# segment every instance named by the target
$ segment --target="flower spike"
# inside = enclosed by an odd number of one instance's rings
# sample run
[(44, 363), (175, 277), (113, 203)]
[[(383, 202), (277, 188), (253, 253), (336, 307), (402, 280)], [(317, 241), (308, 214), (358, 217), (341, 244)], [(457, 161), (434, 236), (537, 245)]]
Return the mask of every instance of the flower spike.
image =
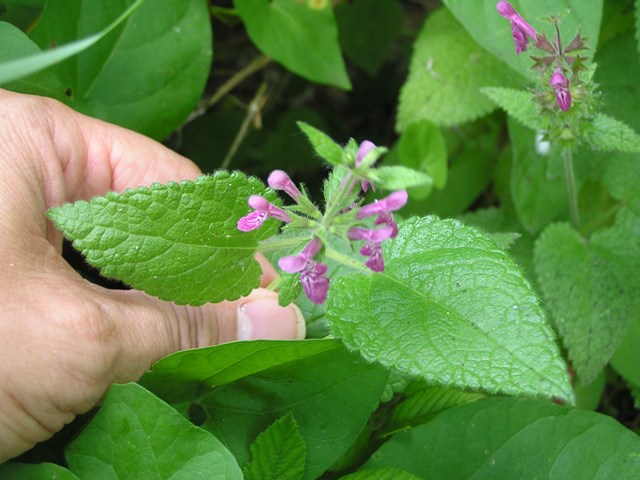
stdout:
[(326, 276), (327, 268), (326, 264), (317, 262), (312, 258), (322, 249), (322, 241), (315, 236), (305, 247), (300, 254), (281, 258), (278, 262), (278, 266), (284, 271), (290, 273), (300, 273), (300, 279), (306, 295), (313, 303), (319, 304), (323, 303), (326, 299), (329, 286), (329, 278)]
[(554, 90), (557, 104), (562, 111), (567, 111), (571, 106), (572, 99), (569, 87), (569, 81), (563, 72), (561, 68), (556, 68), (550, 79), (550, 84)]
[(245, 232), (254, 230), (260, 227), (268, 217), (272, 217), (284, 222), (291, 222), (289, 215), (283, 210), (269, 202), (268, 200), (263, 197), (257, 195), (253, 195), (248, 198), (248, 203), (255, 211), (250, 213), (244, 217), (240, 218), (237, 223), (238, 230)]
[[(360, 165), (367, 154), (377, 146), (369, 140), (364, 140), (360, 145), (357, 154), (355, 162), (355, 166), (357, 167)], [(374, 191), (375, 190), (374, 185), (369, 181), (364, 178), (361, 182), (362, 191), (366, 193), (370, 185)]]
[(529, 38), (537, 42), (537, 31), (521, 17), (516, 11), (511, 4), (505, 1), (499, 1), (496, 6), (497, 9), (500, 15), (509, 20), (512, 28), (512, 35), (515, 43), (517, 55), (526, 50), (528, 44)]
[(365, 240), (366, 244), (360, 249), (360, 253), (370, 258), (364, 264), (373, 271), (380, 272), (384, 271), (384, 264), (381, 245), (383, 241), (391, 237), (394, 229), (390, 226), (386, 226), (379, 229), (368, 229), (360, 227), (352, 227), (347, 234), (351, 240)]
[(391, 212), (398, 210), (404, 206), (409, 198), (406, 190), (400, 190), (393, 193), (382, 199), (373, 201), (373, 203), (362, 206), (356, 215), (356, 219), (361, 219), (376, 215), (379, 215), (375, 222), (376, 225), (385, 224), (392, 228), (391, 238), (395, 237), (398, 232), (397, 225)]

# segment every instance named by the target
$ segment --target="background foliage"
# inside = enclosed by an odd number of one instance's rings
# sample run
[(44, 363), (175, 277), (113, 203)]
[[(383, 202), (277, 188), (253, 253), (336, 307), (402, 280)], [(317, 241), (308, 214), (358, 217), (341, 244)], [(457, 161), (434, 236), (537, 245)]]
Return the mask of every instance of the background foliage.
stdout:
[[(124, 0), (112, 1), (0, 0), (0, 86), (18, 91), (51, 96), (82, 112), (140, 131), (195, 160), (209, 178), (109, 195), (51, 211), (50, 216), (74, 244), (103, 273), (167, 299), (195, 304), (237, 297), (253, 288), (258, 266), (250, 258), (259, 241), (276, 231), (275, 223), (255, 234), (237, 234), (234, 220), (247, 213), (246, 196), (265, 189), (258, 180), (276, 168), (285, 169), (320, 202), (326, 165), (295, 124), (301, 120), (323, 131), (342, 145), (351, 137), (390, 147), (383, 164), (413, 167), (432, 178), (428, 186), (412, 188), (399, 235), (386, 249), (387, 272), (374, 275), (331, 262), (332, 286), (326, 309), (296, 298), (307, 318), (309, 339), (301, 342), (244, 342), (177, 353), (158, 362), (138, 383), (114, 386), (101, 407), (19, 459), (0, 467), (1, 478), (135, 478), (154, 470), (148, 478), (409, 478), (634, 478), (640, 470), (640, 308), (640, 190), (637, 184), (640, 121), (638, 3), (632, 0), (566, 1), (519, 0), (512, 3), (538, 29), (554, 33), (540, 18), (565, 13), (560, 29), (564, 39), (572, 38), (578, 28), (590, 42), (600, 93), (595, 133), (574, 154), (581, 224), (571, 225), (561, 150), (541, 139), (537, 113), (526, 88), (536, 80), (527, 54), (516, 56), (508, 22), (497, 14), (494, 0), (399, 1), (259, 0)], [(111, 284), (71, 253), (69, 258), (85, 276)], [(246, 268), (231, 282), (224, 266), (241, 265)], [(134, 266), (144, 261), (151, 270), (141, 273)]]

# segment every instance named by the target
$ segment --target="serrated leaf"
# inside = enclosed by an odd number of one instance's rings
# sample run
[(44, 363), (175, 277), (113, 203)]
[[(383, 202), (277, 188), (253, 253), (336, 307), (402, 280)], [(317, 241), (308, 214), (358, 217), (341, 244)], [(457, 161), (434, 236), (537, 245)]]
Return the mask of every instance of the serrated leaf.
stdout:
[[(213, 175), (179, 183), (159, 184), (127, 191), (121, 194), (112, 192), (105, 196), (65, 205), (49, 210), (48, 216), (86, 257), (88, 262), (99, 268), (105, 276), (117, 279), (165, 300), (194, 305), (236, 299), (258, 286), (261, 269), (253, 257), (259, 240), (272, 236), (278, 224), (272, 220), (254, 232), (240, 232), (237, 228), (237, 220), (248, 212), (247, 199), (251, 194), (265, 192), (261, 181), (238, 173), (217, 172)], [(276, 200), (273, 192), (264, 194), (271, 200)]]
[(52, 463), (27, 464), (15, 463), (6, 463), (0, 466), (0, 478), (7, 480), (80, 480), (75, 474), (63, 467)]
[(302, 2), (287, 0), (234, 0), (234, 4), (247, 29), (247, 33), (258, 49), (281, 63), (289, 70), (314, 82), (329, 84), (348, 90), (351, 86), (338, 42), (338, 30), (331, 2)]
[(588, 129), (585, 133), (585, 139), (594, 149), (603, 151), (633, 153), (640, 153), (640, 135), (624, 123), (614, 118), (598, 112), (594, 118)]
[(234, 342), (208, 347), (177, 352), (156, 362), (140, 381), (143, 386), (170, 403), (174, 404), (192, 401), (215, 386), (221, 386), (258, 373), (276, 366), (298, 361), (340, 348), (339, 340), (321, 340), (291, 341), (261, 340)]
[[(201, 0), (158, 0), (132, 3), (131, 0), (111, 0), (107, 2), (70, 2), (63, 0), (49, 0), (30, 37), (42, 48), (75, 41), (79, 37), (88, 40), (88, 36), (104, 28), (123, 11), (136, 10), (116, 25), (107, 27), (96, 43), (76, 56), (55, 65), (53, 69), (63, 86), (57, 97), (78, 111), (143, 133), (157, 139), (163, 139), (183, 123), (199, 101), (210, 72), (212, 53), (211, 25), (206, 2)], [(50, 51), (62, 50), (67, 45)]]
[(294, 416), (290, 412), (277, 420), (258, 436), (250, 448), (251, 460), (243, 469), (246, 480), (299, 480), (303, 478), (305, 463), (305, 443), (298, 429)]
[(171, 407), (137, 384), (130, 383), (125, 385), (114, 385), (107, 395), (98, 413), (66, 450), (65, 457), (70, 469), (82, 478), (121, 479), (125, 478), (174, 479), (211, 478), (223, 480), (242, 479), (242, 472), (230, 452), (210, 433), (194, 425)]
[(427, 422), (447, 409), (484, 398), (484, 394), (466, 392), (459, 390), (447, 388), (427, 386), (424, 388), (413, 392), (400, 402), (393, 410), (385, 427), (385, 435)]
[(522, 81), (514, 76), (510, 70), (477, 44), (451, 14), (443, 8), (429, 15), (415, 43), (408, 78), (401, 91), (398, 110), (397, 129), (401, 131), (413, 123), (423, 120), (427, 120), (441, 126), (450, 126), (470, 121), (494, 110), (496, 105), (480, 92), (481, 87), (496, 86), (518, 86)]
[(376, 407), (388, 376), (387, 371), (379, 365), (364, 361), (358, 354), (349, 353), (338, 341), (339, 347), (271, 368), (208, 391), (199, 401), (209, 417), (202, 426), (215, 434), (232, 452), (241, 464), (249, 460), (248, 446), (254, 438), (276, 420), (288, 412), (292, 412), (307, 448), (307, 457), (304, 478), (309, 480), (317, 478), (330, 467), (351, 447)]
[(281, 273), (281, 281), (279, 287), (278, 301), (280, 306), (286, 306), (295, 301), (302, 292), (302, 285), (299, 278), (299, 274), (291, 274)]
[(640, 279), (633, 265), (637, 266), (638, 262), (630, 262), (630, 254), (638, 257), (638, 252), (629, 252), (628, 247), (620, 250), (620, 239), (625, 244), (624, 239), (614, 228), (596, 233), (590, 240), (585, 239), (568, 224), (553, 224), (544, 230), (536, 243), (534, 258), (536, 272), (542, 293), (575, 369), (582, 382), (587, 384), (593, 381), (612, 356), (626, 335), (630, 319), (634, 317), (640, 285)]
[(419, 480), (420, 477), (417, 477), (412, 474), (400, 469), (388, 467), (390, 468), (371, 468), (363, 469), (351, 474), (341, 477), (341, 480)]
[(418, 187), (431, 189), (433, 182), (432, 178), (427, 174), (416, 170), (398, 165), (399, 166), (383, 166), (371, 171), (369, 177), (375, 185), (387, 190), (404, 190), (410, 188), (418, 188)]
[(323, 132), (308, 124), (303, 122), (297, 122), (298, 126), (308, 138), (312, 146), (317, 154), (328, 162), (335, 166), (342, 166), (344, 162), (343, 148), (335, 142), (327, 135)]
[(388, 441), (373, 455), (365, 467), (392, 467), (404, 469), (423, 479), (436, 480), (542, 479), (555, 480), (580, 479), (612, 479), (635, 478), (640, 468), (640, 439), (609, 416), (559, 406), (539, 400), (504, 398), (491, 398), (449, 409), (429, 423), (398, 434)]
[[(398, 142), (398, 159), (401, 165), (424, 172), (432, 178), (434, 186), (441, 190), (446, 185), (448, 164), (446, 144), (440, 129), (426, 120), (410, 124), (403, 132)], [(427, 197), (431, 191), (430, 184), (427, 188), (410, 189), (409, 193), (412, 198), (419, 199)]]
[(480, 90), (496, 104), (523, 125), (531, 129), (538, 130), (542, 127), (542, 123), (534, 95), (529, 91), (497, 87), (487, 87)]
[(572, 393), (564, 363), (542, 310), (528, 282), (512, 260), (490, 240), (473, 228), (466, 227), (457, 221), (427, 217), (411, 219), (401, 225), (399, 234), (385, 249), (385, 273), (348, 275), (332, 282), (326, 307), (327, 317), (335, 334), (350, 348), (358, 351), (367, 359), (441, 385), (473, 390), (563, 398), (571, 401)]

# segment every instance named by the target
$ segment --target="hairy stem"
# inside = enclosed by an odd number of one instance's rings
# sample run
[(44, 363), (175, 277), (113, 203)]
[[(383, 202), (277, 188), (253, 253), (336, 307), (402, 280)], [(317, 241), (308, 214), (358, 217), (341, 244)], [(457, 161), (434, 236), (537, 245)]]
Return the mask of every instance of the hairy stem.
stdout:
[(574, 227), (578, 230), (580, 223), (577, 193), (573, 165), (571, 148), (565, 147), (563, 151), (564, 166), (568, 192), (571, 220)]

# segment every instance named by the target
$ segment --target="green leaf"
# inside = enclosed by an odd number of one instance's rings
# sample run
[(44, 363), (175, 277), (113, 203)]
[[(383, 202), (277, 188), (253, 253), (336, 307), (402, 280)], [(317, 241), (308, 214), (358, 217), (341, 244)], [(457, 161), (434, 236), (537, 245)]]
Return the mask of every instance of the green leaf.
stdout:
[(349, 348), (359, 351), (365, 358), (433, 383), (464, 389), (563, 398), (571, 401), (572, 395), (566, 370), (552, 332), (529, 284), (511, 259), (488, 238), (457, 221), (428, 217), (411, 219), (401, 225), (398, 236), (385, 249), (385, 272), (381, 273), (348, 275), (332, 282), (326, 307), (327, 317), (336, 336), (341, 337)]
[[(533, 62), (529, 56), (530, 51), (535, 55), (539, 53), (531, 45), (525, 54), (516, 55), (509, 21), (499, 15), (496, 9), (497, 0), (479, 0), (472, 2), (465, 0), (444, 0), (445, 4), (470, 35), (481, 47), (502, 61), (524, 77), (535, 78), (535, 73), (531, 69)], [(543, 18), (566, 13), (559, 26), (564, 45), (568, 45), (579, 30), (584, 38), (588, 38), (590, 47), (595, 48), (598, 44), (603, 5), (603, 0), (594, 0), (587, 2), (580, 0), (514, 0), (510, 2), (522, 17), (535, 28), (537, 32), (545, 33), (550, 40), (556, 35), (553, 24), (540, 20)]]
[(0, 465), (0, 478), (7, 480), (80, 480), (75, 474), (61, 466), (50, 463), (29, 464), (11, 463)]
[[(179, 183), (159, 184), (127, 191), (122, 194), (112, 192), (103, 197), (96, 197), (90, 201), (81, 201), (49, 210), (48, 216), (86, 257), (91, 264), (99, 268), (105, 276), (117, 279), (165, 300), (194, 305), (236, 299), (258, 286), (261, 269), (253, 257), (258, 241), (272, 235), (278, 225), (272, 220), (255, 232), (240, 232), (237, 228), (237, 219), (248, 212), (247, 199), (252, 193), (264, 192), (264, 187), (259, 180), (247, 177), (239, 172), (229, 173), (220, 171), (213, 175)], [(276, 199), (272, 192), (266, 195), (271, 201)]]
[[(398, 155), (400, 164), (407, 167), (424, 172), (432, 178), (434, 184), (438, 189), (442, 189), (446, 185), (448, 164), (446, 144), (439, 128), (426, 120), (410, 124), (402, 133), (398, 143)], [(418, 199), (426, 197), (430, 192), (423, 189), (412, 189), (410, 193), (412, 197)]]
[(365, 467), (392, 467), (404, 469), (423, 479), (433, 480), (500, 479), (546, 479), (550, 480), (635, 478), (640, 467), (640, 438), (611, 418), (600, 414), (561, 407), (545, 401), (507, 398), (491, 398), (450, 409), (429, 423), (398, 434), (380, 448), (371, 458)]
[(145, 0), (136, 0), (111, 22), (107, 22), (106, 26), (96, 33), (81, 39), (76, 40), (61, 46), (42, 52), (34, 52), (30, 55), (5, 61), (0, 64), (0, 85), (12, 82), (42, 70), (75, 55), (92, 46), (117, 27), (131, 15)]
[(599, 112), (594, 118), (585, 134), (586, 140), (594, 149), (604, 151), (609, 151), (631, 153), (640, 153), (640, 136), (627, 125), (622, 122)]
[(429, 421), (433, 418), (446, 410), (455, 406), (464, 404), (484, 398), (483, 394), (466, 392), (459, 390), (448, 388), (425, 386), (425, 387), (405, 394), (406, 396), (393, 410), (385, 427), (385, 435), (409, 428)]
[(630, 324), (628, 331), (619, 347), (611, 359), (611, 365), (624, 379), (633, 384), (640, 385), (640, 369), (637, 368), (640, 363), (640, 316), (635, 315)]
[(171, 407), (140, 386), (134, 383), (112, 387), (99, 411), (91, 422), (67, 448), (65, 456), (71, 470), (82, 478), (147, 479), (176, 479), (215, 478), (223, 480), (242, 479), (242, 473), (234, 458), (214, 436), (191, 423)]
[(388, 372), (379, 365), (365, 361), (356, 354), (350, 353), (342, 346), (274, 367), (211, 390), (198, 401), (209, 417), (202, 426), (212, 432), (230, 449), (241, 465), (249, 460), (249, 446), (255, 437), (276, 420), (289, 412), (293, 414), (307, 448), (307, 458), (304, 479), (316, 478), (335, 463), (353, 444), (376, 407), (387, 380)]
[[(199, 100), (210, 72), (212, 52), (212, 34), (207, 2), (203, 0), (155, 0), (145, 2), (118, 27), (113, 29), (91, 48), (77, 56), (55, 66), (54, 69), (65, 89), (59, 94), (69, 106), (84, 113), (143, 133), (157, 139), (164, 138), (184, 122)], [(107, 2), (69, 2), (62, 0), (50, 0), (47, 5), (31, 37), (43, 48), (50, 45), (69, 42), (102, 29), (130, 4), (132, 0), (114, 0)]]
[(247, 480), (297, 480), (303, 478), (305, 463), (305, 443), (298, 429), (296, 421), (292, 414), (288, 413), (275, 422), (259, 435), (251, 447), (251, 462), (246, 465), (243, 470)]
[(291, 274), (281, 273), (281, 281), (279, 285), (278, 296), (278, 301), (280, 306), (286, 306), (295, 301), (302, 292), (302, 285), (300, 281), (300, 276), (297, 274)]
[(400, 32), (404, 21), (404, 11), (401, 4), (396, 0), (378, 0), (366, 2), (340, 3), (335, 12), (340, 34), (340, 44), (346, 55), (363, 68), (371, 75), (375, 75), (383, 64), (392, 42)]
[(427, 174), (410, 168), (399, 166), (382, 166), (371, 171), (369, 177), (375, 185), (387, 190), (402, 190), (410, 188), (426, 188), (430, 190), (433, 183), (432, 178)]
[(299, 127), (307, 137), (316, 153), (321, 157), (334, 166), (342, 166), (345, 162), (343, 148), (335, 142), (327, 135), (323, 132), (308, 124), (303, 122), (297, 122)]
[(247, 29), (247, 33), (257, 48), (277, 61), (293, 72), (314, 82), (327, 84), (349, 90), (351, 86), (342, 57), (338, 40), (338, 31), (331, 3), (327, 0), (315, 2), (302, 2), (287, 0), (234, 0), (234, 4)]
[(582, 382), (587, 384), (593, 381), (612, 356), (626, 335), (630, 319), (636, 317), (640, 280), (636, 267), (640, 264), (637, 260), (632, 262), (629, 253), (640, 259), (637, 247), (633, 251), (616, 228), (598, 232), (588, 241), (567, 224), (553, 224), (543, 231), (536, 244), (534, 260), (537, 277), (547, 306), (550, 311), (577, 373)]
[(397, 127), (400, 132), (413, 123), (423, 120), (427, 120), (441, 126), (450, 126), (470, 121), (491, 112), (495, 107), (494, 103), (481, 93), (480, 88), (491, 86), (518, 86), (522, 80), (514, 77), (510, 70), (479, 46), (445, 8), (430, 14), (414, 44), (414, 50), (411, 60), (408, 78), (401, 91), (398, 110)]
[(417, 480), (420, 478), (403, 470), (395, 468), (366, 468), (368, 469), (363, 469), (351, 474), (341, 477), (341, 480)]
[(278, 341), (267, 340), (233, 342), (214, 346), (177, 352), (162, 359), (155, 363), (150, 371), (141, 380), (143, 386), (170, 403), (180, 403), (194, 400), (214, 386), (220, 386), (263, 371), (276, 366), (298, 361), (340, 348), (340, 342), (335, 340)]
[(559, 152), (553, 149), (547, 153), (540, 146), (536, 133), (509, 118), (508, 124), (509, 134), (512, 144), (513, 160), (511, 174), (511, 187), (512, 197), (517, 216), (524, 227), (529, 233), (536, 233), (568, 210), (568, 194), (564, 176), (554, 178), (549, 175), (549, 164), (556, 162), (562, 162)]
[(508, 88), (494, 87), (488, 87), (480, 90), (495, 103), (523, 125), (534, 130), (540, 130), (542, 126), (540, 115), (534, 95), (527, 91)]

